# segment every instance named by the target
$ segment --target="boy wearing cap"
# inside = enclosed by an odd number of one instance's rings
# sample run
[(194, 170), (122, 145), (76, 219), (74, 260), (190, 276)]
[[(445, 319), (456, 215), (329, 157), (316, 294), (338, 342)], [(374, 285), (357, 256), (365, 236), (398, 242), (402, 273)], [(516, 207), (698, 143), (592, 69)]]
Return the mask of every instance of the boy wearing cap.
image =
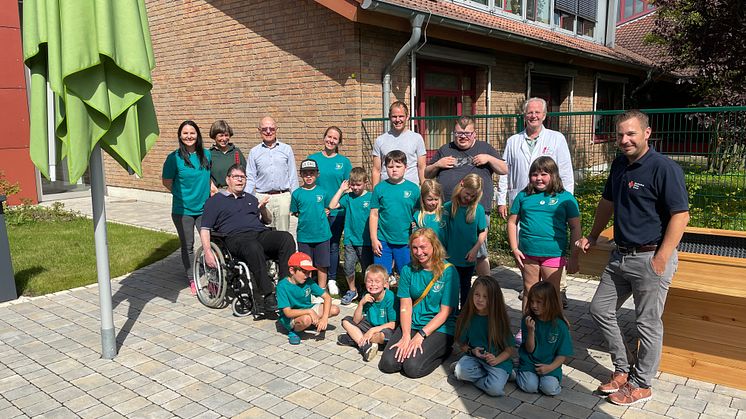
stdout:
[(330, 244), (331, 232), (328, 220), (328, 205), (331, 197), (322, 187), (317, 187), (316, 182), (318, 175), (318, 166), (316, 161), (309, 159), (301, 161), (300, 172), (303, 185), (292, 193), (290, 210), (292, 214), (298, 217), (297, 235), (298, 250), (311, 256), (314, 265), (317, 269), (318, 286), (325, 290), (327, 285), (327, 270), (330, 265)]
[[(302, 331), (315, 324), (318, 333), (326, 330), (329, 317), (337, 316), (340, 312), (338, 307), (332, 304), (331, 296), (316, 284), (310, 277), (311, 272), (316, 271), (310, 256), (301, 252), (297, 252), (290, 256), (288, 263), (290, 275), (279, 282), (276, 288), (276, 294), (280, 316), (279, 321), (288, 331), (289, 344), (296, 345), (300, 343), (300, 338), (296, 332)], [(323, 298), (323, 303), (312, 304), (311, 295)]]

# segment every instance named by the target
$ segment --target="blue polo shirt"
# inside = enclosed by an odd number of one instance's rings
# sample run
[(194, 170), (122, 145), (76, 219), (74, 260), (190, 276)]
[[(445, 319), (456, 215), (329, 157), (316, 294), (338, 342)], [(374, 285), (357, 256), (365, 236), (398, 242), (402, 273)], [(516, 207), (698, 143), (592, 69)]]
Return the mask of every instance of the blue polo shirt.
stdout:
[(614, 210), (614, 235), (616, 243), (621, 246), (640, 246), (660, 243), (664, 235), (672, 213), (689, 210), (688, 196), (683, 172), (680, 165), (651, 148), (648, 152), (635, 162), (630, 164), (626, 156), (620, 155), (614, 161), (602, 195), (603, 198), (613, 202)]
[(259, 202), (255, 196), (245, 192), (236, 197), (230, 192), (223, 190), (209, 198), (205, 204), (202, 220), (201, 228), (221, 233), (225, 235), (230, 235), (248, 232), (261, 232), (268, 229), (260, 220)]

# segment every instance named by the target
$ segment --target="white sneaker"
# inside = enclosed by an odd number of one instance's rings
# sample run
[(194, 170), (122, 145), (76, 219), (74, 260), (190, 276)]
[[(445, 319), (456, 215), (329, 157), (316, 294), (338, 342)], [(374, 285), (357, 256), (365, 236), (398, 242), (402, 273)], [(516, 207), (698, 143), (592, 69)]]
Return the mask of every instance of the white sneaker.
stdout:
[(328, 286), (328, 290), (331, 295), (338, 295), (339, 293), (339, 289), (336, 280), (329, 280), (327, 286)]
[(398, 282), (397, 279), (397, 277), (395, 275), (391, 274), (388, 279), (389, 286), (392, 287), (396, 287)]

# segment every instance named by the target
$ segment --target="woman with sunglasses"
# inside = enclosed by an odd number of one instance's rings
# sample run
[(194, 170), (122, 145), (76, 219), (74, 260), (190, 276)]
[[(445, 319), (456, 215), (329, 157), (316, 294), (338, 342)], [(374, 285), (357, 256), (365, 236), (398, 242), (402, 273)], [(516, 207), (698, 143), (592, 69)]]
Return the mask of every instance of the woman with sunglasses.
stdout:
[(181, 255), (182, 261), (190, 287), (192, 295), (196, 295), (192, 264), (195, 228), (199, 230), (205, 201), (210, 197), (210, 175), (211, 157), (209, 151), (203, 148), (203, 142), (200, 130), (196, 123), (190, 120), (186, 120), (180, 124), (177, 134), (179, 143), (179, 148), (168, 155), (164, 163), (162, 173), (162, 183), (172, 194), (172, 219), (175, 225), (181, 244)]

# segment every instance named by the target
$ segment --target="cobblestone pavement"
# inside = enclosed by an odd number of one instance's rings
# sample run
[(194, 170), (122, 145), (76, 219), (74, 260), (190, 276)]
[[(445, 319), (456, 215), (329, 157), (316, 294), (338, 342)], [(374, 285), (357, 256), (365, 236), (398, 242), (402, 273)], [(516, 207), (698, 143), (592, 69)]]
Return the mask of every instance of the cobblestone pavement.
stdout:
[[(189, 418), (244, 417), (451, 417), (596, 418), (619, 417), (731, 418), (746, 419), (746, 391), (739, 390), (663, 373), (654, 381), (654, 399), (631, 408), (616, 407), (592, 393), (601, 379), (609, 376), (611, 361), (601, 346), (601, 339), (586, 312), (595, 287), (594, 281), (569, 278), (570, 307), (567, 313), (572, 325), (575, 355), (565, 367), (562, 394), (552, 397), (527, 394), (517, 390), (513, 382), (506, 384), (507, 397), (493, 398), (447, 374), (447, 363), (427, 377), (415, 380), (379, 373), (375, 363), (364, 363), (356, 350), (336, 345), (336, 336), (343, 331), (336, 318), (322, 340), (312, 333), (306, 334), (301, 345), (291, 347), (274, 322), (232, 317), (230, 309), (207, 309), (191, 296), (182, 276), (178, 253), (152, 265), (116, 279), (112, 285), (115, 324), (119, 353), (113, 361), (100, 359), (98, 289), (95, 285), (0, 306), (0, 418), (29, 417), (180, 417)], [(503, 287), (515, 329), (518, 325), (520, 301), (516, 298), (521, 279), (514, 270), (499, 268), (492, 271)], [(633, 325), (629, 303), (623, 307), (622, 323), (627, 329)], [(131, 201), (141, 211), (148, 206)], [(351, 308), (343, 308), (342, 315), (353, 313)]]

